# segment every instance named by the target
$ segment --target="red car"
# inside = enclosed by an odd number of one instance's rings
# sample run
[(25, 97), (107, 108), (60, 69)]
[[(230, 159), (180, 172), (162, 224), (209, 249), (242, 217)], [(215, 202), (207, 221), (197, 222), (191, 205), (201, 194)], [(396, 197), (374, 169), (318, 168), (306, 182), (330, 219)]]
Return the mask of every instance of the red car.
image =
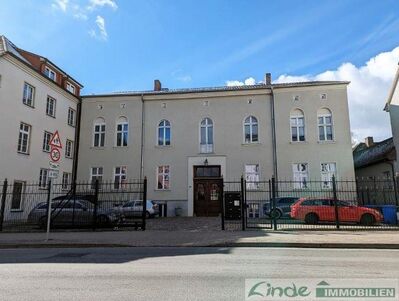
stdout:
[[(316, 224), (319, 222), (335, 222), (335, 206), (333, 199), (317, 198), (301, 198), (291, 206), (290, 216), (295, 219), (302, 220), (309, 224)], [(340, 222), (357, 223), (364, 225), (372, 225), (377, 224), (383, 221), (383, 215), (377, 210), (365, 207), (356, 206), (352, 205), (348, 202), (342, 201), (338, 201), (338, 217)]]

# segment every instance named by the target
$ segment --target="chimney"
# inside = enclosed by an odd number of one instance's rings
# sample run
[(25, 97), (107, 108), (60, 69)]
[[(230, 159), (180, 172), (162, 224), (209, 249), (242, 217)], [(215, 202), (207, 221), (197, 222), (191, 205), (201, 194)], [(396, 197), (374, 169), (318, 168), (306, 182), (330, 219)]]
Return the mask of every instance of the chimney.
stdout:
[(267, 85), (271, 85), (271, 73), (266, 73), (265, 76), (265, 84)]
[(373, 137), (370, 136), (365, 138), (365, 143), (367, 147), (370, 147), (374, 145)]
[(161, 82), (157, 79), (155, 79), (154, 82), (154, 91), (161, 91), (162, 87)]

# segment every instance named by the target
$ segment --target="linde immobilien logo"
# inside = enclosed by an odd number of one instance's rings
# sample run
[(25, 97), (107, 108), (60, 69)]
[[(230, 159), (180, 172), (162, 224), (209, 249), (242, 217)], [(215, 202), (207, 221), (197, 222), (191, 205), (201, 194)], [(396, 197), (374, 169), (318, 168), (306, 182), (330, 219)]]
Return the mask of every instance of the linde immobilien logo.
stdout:
[(371, 279), (369, 278), (361, 279), (279, 279), (246, 279), (245, 284), (245, 300), (252, 301), (285, 300), (370, 300), (390, 300), (399, 300), (398, 295), (398, 279)]

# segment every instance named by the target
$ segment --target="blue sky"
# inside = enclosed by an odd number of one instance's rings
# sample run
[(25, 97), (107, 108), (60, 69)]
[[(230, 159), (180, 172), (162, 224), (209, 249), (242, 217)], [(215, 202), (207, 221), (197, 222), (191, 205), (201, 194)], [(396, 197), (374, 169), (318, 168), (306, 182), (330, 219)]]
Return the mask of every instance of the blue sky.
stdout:
[[(314, 79), (331, 69), (335, 78), (353, 80), (338, 72), (344, 63), (349, 63), (361, 74), (361, 67), (367, 67), (367, 62), (384, 52), (390, 54), (391, 63), (399, 60), (399, 51), (394, 51), (399, 44), (399, 0), (366, 1), (362, 0), (306, 1), (270, 1), (204, 0), (198, 1), (184, 0), (147, 0), (143, 1), (113, 0), (0, 0), (0, 34), (4, 34), (17, 46), (47, 57), (85, 85), (84, 94), (129, 90), (152, 90), (154, 78), (160, 79), (164, 87), (175, 88), (185, 87), (218, 86), (228, 84), (240, 84), (247, 79), (252, 83), (262, 80), (265, 72), (271, 72), (274, 79)], [(351, 113), (352, 129), (359, 138), (369, 131), (381, 139), (390, 135), (385, 114), (380, 116), (374, 128), (366, 127), (359, 118)], [(382, 108), (394, 71), (395, 65), (383, 75), (370, 73), (371, 77), (383, 78), (384, 84), (374, 96), (379, 95), (378, 106)], [(350, 101), (360, 104), (358, 98)]]

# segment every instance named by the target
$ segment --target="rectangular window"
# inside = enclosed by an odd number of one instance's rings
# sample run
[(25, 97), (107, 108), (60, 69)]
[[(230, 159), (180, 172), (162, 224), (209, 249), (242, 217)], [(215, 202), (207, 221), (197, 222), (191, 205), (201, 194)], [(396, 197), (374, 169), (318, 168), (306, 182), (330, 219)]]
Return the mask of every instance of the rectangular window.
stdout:
[(291, 128), (291, 141), (294, 142), (300, 142), (305, 141), (305, 134), (304, 117), (292, 117), (290, 118)]
[(318, 119), (319, 137), (319, 141), (332, 141), (333, 139), (332, 120), (332, 119), (331, 115), (327, 116), (319, 116)]
[(97, 179), (98, 181), (100, 185), (99, 185), (101, 188), (101, 185), (103, 178), (103, 167), (92, 167), (91, 169), (91, 173), (90, 178), (92, 189), (96, 188), (95, 187), (95, 183)]
[(34, 100), (35, 88), (27, 83), (24, 83), (23, 98), (23, 103), (28, 106), (33, 107), (34, 105)]
[(50, 147), (49, 143), (50, 143), (52, 137), (52, 133), (45, 131), (44, 134), (43, 139), (43, 143), (42, 150), (45, 152), (50, 152), (51, 147)]
[(336, 176), (336, 163), (321, 163), (321, 174), (322, 188), (325, 189), (331, 189), (332, 187), (332, 180), (333, 176)]
[(73, 141), (67, 139), (66, 141), (65, 150), (65, 157), (68, 158), (73, 158)]
[(120, 147), (127, 146), (128, 142), (128, 123), (121, 123), (117, 124), (117, 137), (116, 146)]
[(247, 189), (258, 189), (259, 187), (259, 165), (257, 164), (251, 164), (249, 165), (245, 165), (245, 169), (246, 185)]
[(39, 186), (41, 189), (45, 189), (47, 188), (48, 178), (49, 170), (47, 169), (41, 168), (40, 171), (39, 182)]
[(44, 74), (49, 78), (54, 81), (56, 81), (56, 74), (53, 70), (48, 67), (45, 67), (45, 69)]
[(62, 190), (69, 190), (71, 186), (72, 173), (71, 175), (71, 173), (63, 172), (62, 183)]
[(94, 129), (94, 133), (93, 146), (96, 147), (104, 147), (105, 143), (105, 131), (106, 125), (104, 124), (95, 124)]
[(28, 154), (29, 154), (30, 137), (31, 133), (31, 126), (27, 124), (21, 122), (20, 125), (19, 135), (18, 142), (18, 149), (17, 149), (19, 153)]
[(248, 217), (251, 218), (259, 218), (260, 216), (259, 204), (257, 203), (249, 203), (248, 206)]
[(125, 188), (126, 184), (126, 166), (123, 166), (119, 167), (115, 167), (114, 178), (114, 189), (121, 189)]
[(46, 112), (46, 113), (48, 116), (55, 117), (56, 109), (56, 100), (53, 98), (49, 96), (47, 97)]
[(308, 187), (308, 176), (309, 178), (308, 171), (308, 164), (306, 163), (296, 163), (292, 165), (293, 171), (294, 188), (297, 189), (303, 189)]
[(163, 166), (159, 166), (157, 169), (157, 189), (160, 190), (168, 190), (170, 187), (170, 170), (169, 165), (165, 165)]
[(66, 87), (67, 91), (72, 92), (70, 93), (75, 94), (75, 86), (71, 84), (68, 82), (67, 81)]
[(68, 125), (73, 126), (73, 128), (76, 124), (76, 111), (74, 109), (70, 108), (68, 110)]
[(26, 183), (21, 181), (14, 181), (13, 188), (12, 196), (11, 209), (13, 211), (17, 211), (22, 209), (22, 204), (23, 198), (25, 191)]

